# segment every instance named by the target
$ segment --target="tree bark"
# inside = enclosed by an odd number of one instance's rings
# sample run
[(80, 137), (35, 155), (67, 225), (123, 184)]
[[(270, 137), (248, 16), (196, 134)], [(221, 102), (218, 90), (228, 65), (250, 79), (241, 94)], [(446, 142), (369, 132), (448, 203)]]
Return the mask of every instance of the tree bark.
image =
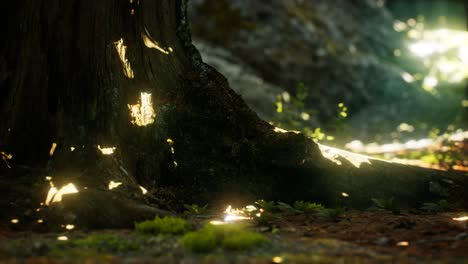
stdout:
[[(206, 203), (245, 202), (260, 198), (287, 201), (308, 200), (332, 204), (340, 203), (360, 207), (369, 206), (371, 198), (394, 198), (402, 204), (413, 205), (443, 197), (466, 205), (468, 194), (462, 190), (467, 186), (467, 178), (453, 173), (447, 173), (373, 160), (357, 168), (341, 156), (333, 162), (323, 157), (318, 145), (301, 134), (275, 132), (275, 128), (259, 118), (245, 104), (240, 96), (231, 90), (225, 78), (204, 62), (192, 44), (186, 17), (186, 0), (120, 0), (87, 0), (49, 1), (21, 0), (8, 3), (8, 14), (1, 19), (7, 27), (6, 38), (0, 45), (0, 151), (12, 154), (11, 167), (3, 166), (1, 172), (2, 208), (9, 208), (10, 214), (33, 220), (37, 215), (28, 211), (44, 200), (50, 187), (46, 176), (51, 176), (53, 184), (58, 188), (72, 182), (80, 193), (63, 196), (63, 202), (43, 206), (42, 217), (49, 216), (51, 224), (65, 219), (90, 227), (115, 227), (132, 225), (133, 221), (168, 212), (157, 209), (176, 210), (185, 203)], [(155, 113), (153, 122), (143, 126), (133, 124), (129, 106), (139, 101), (142, 93), (150, 93)], [(115, 147), (113, 155), (103, 155), (98, 148)], [(109, 181), (123, 183), (118, 187), (109, 191)], [(57, 143), (54, 155), (49, 154), (52, 143)], [(144, 186), (150, 192), (144, 195), (138, 186)], [(351, 195), (343, 202), (342, 191)]]

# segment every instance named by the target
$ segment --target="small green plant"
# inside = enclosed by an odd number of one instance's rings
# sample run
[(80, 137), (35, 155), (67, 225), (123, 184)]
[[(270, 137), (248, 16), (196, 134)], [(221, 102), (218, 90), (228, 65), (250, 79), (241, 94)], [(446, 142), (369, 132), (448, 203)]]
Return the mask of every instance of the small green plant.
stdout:
[(275, 203), (276, 202), (271, 201), (259, 200), (255, 202), (255, 205), (259, 208), (261, 208), (265, 211), (269, 212), (273, 212), (277, 209)]
[(273, 221), (275, 220), (277, 216), (272, 213), (271, 213), (268, 211), (264, 211), (264, 212), (259, 215), (261, 216), (257, 216), (253, 218), (256, 226), (271, 226)]
[(286, 203), (282, 202), (278, 202), (277, 206), (278, 210), (284, 213), (288, 213), (292, 214), (299, 213), (301, 212), (299, 211), (292, 206)]
[(208, 212), (208, 205), (200, 206), (196, 204), (188, 205), (190, 204), (184, 204), (184, 208), (187, 210), (183, 213), (186, 215), (206, 215)]
[(149, 220), (138, 223), (135, 223), (135, 227), (136, 231), (145, 234), (161, 234), (180, 235), (185, 233), (190, 230), (190, 224), (185, 220), (181, 218), (171, 217), (167, 217), (161, 218), (157, 217), (153, 220)]
[[(275, 104), (276, 110), (276, 114), (269, 123), (273, 125), (288, 130), (299, 131), (316, 141), (321, 141), (326, 140), (330, 141), (336, 139), (328, 133), (346, 130), (347, 128), (345, 120), (348, 115), (348, 109), (343, 102), (337, 103), (337, 109), (336, 116), (330, 118), (323, 128), (312, 126), (312, 120), (317, 119), (319, 115), (317, 111), (308, 107), (307, 106), (306, 102), (312, 94), (308, 87), (303, 83), (299, 83), (294, 94), (292, 95), (287, 92), (278, 95)], [(325, 129), (327, 133), (324, 132)]]
[(343, 208), (334, 208), (336, 209), (328, 208), (322, 208), (317, 211), (317, 215), (321, 218), (328, 221), (336, 221), (340, 218), (342, 217), (345, 212), (345, 209)]
[(182, 246), (192, 251), (201, 253), (204, 252), (209, 252), (219, 247), (230, 250), (245, 250), (260, 245), (267, 240), (260, 234), (250, 231), (248, 231), (244, 225), (237, 224), (215, 225), (207, 224), (200, 230), (188, 233), (181, 238), (180, 242)]
[(394, 198), (392, 197), (387, 199), (381, 198), (372, 198), (371, 201), (372, 201), (374, 206), (379, 209), (384, 210), (392, 211), (394, 213), (399, 213), (399, 211), (398, 207), (394, 201)]
[(307, 202), (301, 201), (296, 201), (293, 206), (294, 208), (295, 209), (301, 212), (308, 214), (316, 213), (321, 210), (326, 209), (320, 204)]
[(450, 206), (448, 202), (445, 200), (440, 200), (437, 202), (431, 202), (425, 203), (421, 206), (421, 210), (431, 213), (435, 213), (448, 211)]

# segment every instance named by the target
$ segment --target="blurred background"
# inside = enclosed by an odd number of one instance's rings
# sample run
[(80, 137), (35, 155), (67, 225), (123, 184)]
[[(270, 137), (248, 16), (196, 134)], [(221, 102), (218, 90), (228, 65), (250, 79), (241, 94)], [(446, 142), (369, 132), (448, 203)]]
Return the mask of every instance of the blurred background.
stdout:
[(226, 76), (230, 84), (259, 116), (279, 128), (303, 132), (317, 142), (399, 162), (446, 170), (468, 170), (468, 37), (467, 26), (468, 2), (460, 0), (334, 0), (190, 0), (189, 14), (194, 41), (204, 60)]

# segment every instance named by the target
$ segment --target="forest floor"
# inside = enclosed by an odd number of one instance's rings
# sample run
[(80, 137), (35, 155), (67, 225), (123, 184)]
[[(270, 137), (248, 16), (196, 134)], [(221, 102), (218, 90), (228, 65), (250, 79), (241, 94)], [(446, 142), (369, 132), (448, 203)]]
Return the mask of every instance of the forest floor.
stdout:
[[(415, 211), (394, 213), (382, 210), (373, 210), (361, 211), (347, 210), (344, 214), (332, 219), (328, 219), (315, 215), (305, 214), (277, 213), (261, 224), (250, 221), (249, 229), (264, 236), (267, 240), (262, 244), (247, 250), (234, 250), (217, 249), (209, 253), (193, 253), (181, 246), (180, 236), (166, 235), (144, 235), (132, 230), (109, 230), (87, 231), (77, 228), (58, 233), (54, 232), (39, 233), (35, 232), (15, 231), (10, 223), (0, 227), (0, 263), (66, 263), (70, 262), (87, 263), (313, 263), (468, 263), (468, 221), (458, 221), (453, 219), (468, 215), (466, 212), (451, 212), (432, 214)], [(190, 222), (195, 226), (200, 226), (209, 220), (194, 217)]]

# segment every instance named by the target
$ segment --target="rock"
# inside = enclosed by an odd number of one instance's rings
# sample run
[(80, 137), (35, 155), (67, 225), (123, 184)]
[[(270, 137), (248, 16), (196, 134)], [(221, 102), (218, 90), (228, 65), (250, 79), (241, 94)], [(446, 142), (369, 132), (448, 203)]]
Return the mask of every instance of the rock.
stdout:
[(344, 102), (348, 109), (349, 123), (354, 130), (352, 134), (365, 138), (380, 130), (392, 130), (410, 114), (427, 116), (427, 109), (414, 107), (422, 102), (428, 105), (437, 105), (437, 101), (413, 84), (405, 82), (402, 78), (403, 69), (396, 63), (393, 51), (403, 47), (402, 36), (393, 30), (393, 18), (386, 8), (372, 0), (354, 1), (340, 0), (334, 1), (322, 0), (310, 1), (288, 0), (261, 0), (257, 1), (241, 0), (220, 0), (216, 1), (192, 0), (190, 4), (190, 13), (192, 32), (205, 60), (227, 76), (233, 88), (242, 94), (251, 107), (267, 120), (275, 111), (271, 104), (280, 87), (294, 94), (297, 83), (302, 82), (312, 90), (307, 99), (308, 107), (316, 110), (318, 114), (312, 117), (313, 124), (320, 125), (337, 117), (337, 103)]

